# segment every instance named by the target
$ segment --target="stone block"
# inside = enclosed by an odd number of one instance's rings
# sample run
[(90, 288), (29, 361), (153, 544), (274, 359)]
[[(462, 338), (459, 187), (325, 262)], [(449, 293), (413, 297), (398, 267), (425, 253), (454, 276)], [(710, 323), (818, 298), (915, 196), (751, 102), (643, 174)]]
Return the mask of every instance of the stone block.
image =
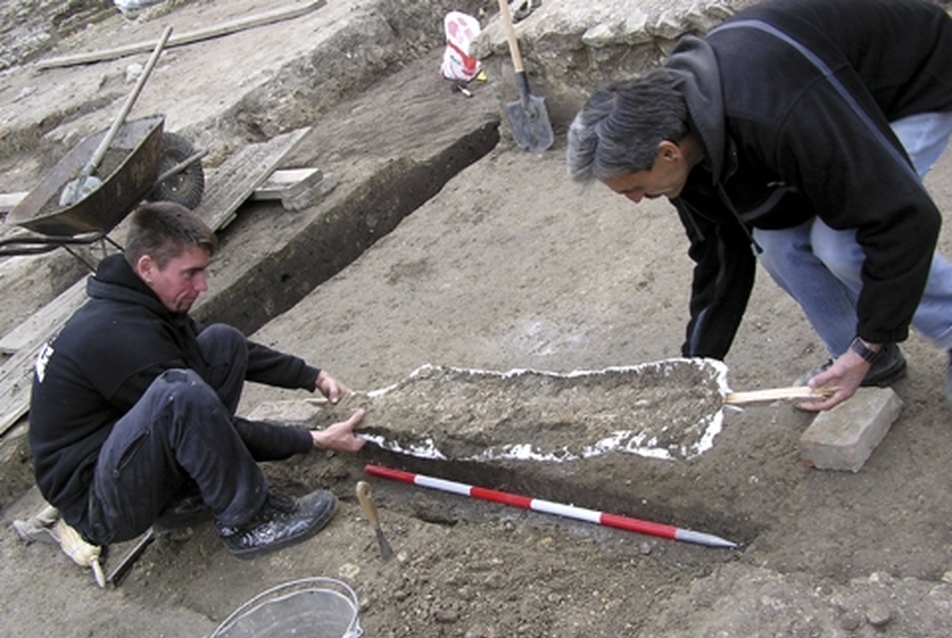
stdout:
[(876, 447), (881, 442), (900, 413), (902, 401), (891, 388), (860, 388), (852, 398), (831, 410), (818, 415), (800, 438), (800, 448), (801, 458), (805, 464), (821, 469), (858, 472)]
[(254, 409), (244, 417), (250, 420), (266, 422), (294, 427), (311, 427), (322, 411), (329, 404), (325, 399), (317, 397), (313, 398), (269, 401), (257, 405)]

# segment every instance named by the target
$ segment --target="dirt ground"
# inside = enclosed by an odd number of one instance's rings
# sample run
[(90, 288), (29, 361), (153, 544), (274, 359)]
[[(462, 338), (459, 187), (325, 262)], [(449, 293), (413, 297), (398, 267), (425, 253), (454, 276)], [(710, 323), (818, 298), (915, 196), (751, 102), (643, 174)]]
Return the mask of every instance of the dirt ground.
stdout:
[[(145, 552), (119, 587), (99, 590), (89, 574), (49, 545), (21, 543), (9, 524), (40, 509), (23, 441), (29, 419), (3, 437), (2, 636), (208, 636), (242, 602), (273, 585), (303, 577), (336, 577), (354, 589), (359, 600), (359, 621), (367, 636), (495, 638), (813, 636), (952, 636), (952, 498), (948, 475), (952, 435), (942, 390), (946, 358), (915, 335), (904, 346), (910, 376), (894, 386), (904, 410), (859, 473), (817, 471), (800, 463), (798, 439), (813, 417), (784, 404), (723, 411), (723, 428), (703, 455), (671, 460), (620, 452), (557, 462), (513, 459), (448, 461), (410, 456), (369, 445), (355, 457), (315, 453), (265, 467), (274, 487), (293, 492), (325, 487), (340, 496), (340, 511), (325, 532), (299, 546), (246, 563), (225, 552), (210, 523), (197, 526), (190, 535), (162, 536)], [(420, 58), (378, 68), (379, 80), (338, 92), (335, 103), (293, 120), (250, 109), (248, 99), (227, 118), (210, 106), (172, 104), (165, 87), (176, 82), (202, 84), (202, 62), (179, 52), (147, 101), (174, 114), (173, 128), (224, 141), (213, 148), (223, 158), (234, 145), (268, 137), (264, 121), (278, 129), (315, 127), (287, 159), (287, 166), (315, 166), (340, 178), (340, 185), (314, 209), (292, 213), (275, 204), (248, 204), (222, 233), (222, 248), (201, 314), (242, 325), (256, 340), (299, 354), (363, 393), (388, 388), (425, 364), (501, 372), (522, 368), (563, 374), (656, 362), (677, 356), (683, 333), (690, 273), (684, 234), (671, 207), (661, 201), (635, 206), (597, 186), (582, 188), (564, 178), (564, 121), (556, 120), (556, 144), (543, 154), (531, 154), (513, 145), (498, 107), (507, 87), (504, 60), (487, 60), (490, 80), (466, 99), (437, 76), (440, 48), (426, 52), (419, 39)], [(726, 364), (732, 390), (782, 387), (824, 359), (820, 346), (796, 306), (761, 272), (749, 311)], [(702, 547), (368, 477), (366, 462), (710, 533), (739, 543), (735, 551)], [(12, 69), (3, 75), (18, 101), (1, 91), (5, 135), (25, 148), (1, 153), (0, 191), (27, 190), (60, 147), (46, 138), (28, 143), (28, 119), (40, 117), (37, 79)], [(7, 331), (72, 280), (70, 259), (55, 255), (0, 263)], [(235, 51), (299, 40), (302, 26), (284, 25), (237, 45), (201, 45), (208, 60), (233, 60)], [(383, 530), (397, 555), (385, 562), (353, 493), (357, 480), (372, 482)], [(185, 20), (265, 9), (248, 0), (234, 0), (226, 8), (203, 0), (173, 8)], [(942, 210), (952, 210), (952, 157), (945, 157), (926, 180)], [(161, 24), (110, 19), (79, 33), (79, 51), (105, 29), (158, 34)], [(250, 385), (239, 409), (244, 415), (269, 402), (305, 399), (307, 395)], [(105, 74), (102, 68), (58, 72), (59, 85)], [(338, 25), (361, 9), (330, 4), (320, 9)], [(314, 283), (335, 254), (349, 252), (356, 258)], [(314, 14), (305, 31), (325, 37), (331, 19)], [(107, 122), (115, 107), (90, 109), (87, 118)], [(427, 200), (402, 218), (392, 211), (416, 199)], [(474, 162), (452, 176), (447, 171), (470, 152)], [(130, 546), (108, 547), (106, 569)], [(952, 255), (952, 236), (945, 230), (941, 249)], [(404, 424), (408, 431), (426, 431), (428, 422)]]

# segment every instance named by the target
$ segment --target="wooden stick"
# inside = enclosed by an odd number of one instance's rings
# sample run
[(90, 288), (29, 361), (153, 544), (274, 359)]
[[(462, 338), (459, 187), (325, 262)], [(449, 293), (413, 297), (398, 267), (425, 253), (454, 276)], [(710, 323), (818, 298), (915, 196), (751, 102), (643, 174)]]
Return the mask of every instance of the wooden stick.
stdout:
[(814, 400), (818, 401), (827, 399), (835, 392), (837, 388), (823, 388), (817, 391), (805, 386), (794, 386), (796, 387), (776, 388), (743, 392), (728, 392), (724, 402), (729, 405), (745, 405), (754, 403), (771, 402), (779, 400)]
[[(317, 0), (300, 7), (285, 8), (251, 17), (232, 21), (219, 25), (182, 34), (169, 39), (166, 49), (234, 33), (239, 31), (266, 25), (304, 15), (326, 4), (326, 0)], [(114, 59), (152, 50), (155, 46), (155, 42), (144, 42), (95, 52), (81, 53), (38, 61), (35, 67), (42, 70), (59, 67), (71, 66)]]

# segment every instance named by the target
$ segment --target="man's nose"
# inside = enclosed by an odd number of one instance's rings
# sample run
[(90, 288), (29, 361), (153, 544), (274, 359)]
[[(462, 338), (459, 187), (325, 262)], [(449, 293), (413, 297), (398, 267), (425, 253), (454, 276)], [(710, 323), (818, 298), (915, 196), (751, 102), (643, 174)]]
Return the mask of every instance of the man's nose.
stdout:
[(644, 197), (644, 193), (640, 192), (633, 192), (625, 194), (626, 198), (635, 203), (640, 203)]
[(203, 273), (198, 273), (193, 279), (193, 283), (194, 287), (197, 291), (202, 292), (208, 290), (208, 284), (206, 275)]

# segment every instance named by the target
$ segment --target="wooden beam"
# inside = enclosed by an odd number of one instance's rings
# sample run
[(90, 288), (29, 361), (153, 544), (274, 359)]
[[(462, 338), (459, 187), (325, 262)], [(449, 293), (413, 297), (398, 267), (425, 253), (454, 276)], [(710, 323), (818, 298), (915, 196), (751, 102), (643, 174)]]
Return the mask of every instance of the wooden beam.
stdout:
[(12, 193), (0, 193), (0, 213), (8, 213), (28, 195), (28, 192), (16, 192)]
[[(226, 35), (240, 31), (294, 18), (307, 14), (326, 4), (326, 0), (318, 0), (299, 7), (284, 8), (250, 17), (236, 20), (219, 25), (170, 37), (165, 47), (166, 49)], [(75, 54), (38, 61), (35, 67), (42, 70), (59, 67), (71, 66), (115, 59), (153, 50), (157, 41), (150, 41), (99, 51)]]
[[(300, 168), (296, 169), (279, 169), (272, 172), (265, 182), (255, 189), (249, 199), (257, 201), (266, 201), (281, 200), (284, 192), (289, 188), (313, 176), (319, 170), (315, 168)], [(0, 213), (8, 213), (29, 194), (27, 190), (22, 192), (0, 193)], [(207, 169), (206, 174), (206, 180), (212, 181), (216, 169)]]
[(62, 293), (52, 302), (39, 309), (13, 330), (0, 338), (0, 354), (9, 356), (29, 348), (38, 341), (37, 335), (45, 335), (52, 334), (58, 326), (62, 325), (68, 318), (86, 299), (85, 290), (86, 276)]
[(253, 192), (250, 199), (261, 201), (268, 201), (281, 200), (284, 193), (290, 188), (312, 176), (319, 170), (315, 168), (301, 168), (299, 169), (290, 169), (274, 171), (266, 180), (266, 181)]

